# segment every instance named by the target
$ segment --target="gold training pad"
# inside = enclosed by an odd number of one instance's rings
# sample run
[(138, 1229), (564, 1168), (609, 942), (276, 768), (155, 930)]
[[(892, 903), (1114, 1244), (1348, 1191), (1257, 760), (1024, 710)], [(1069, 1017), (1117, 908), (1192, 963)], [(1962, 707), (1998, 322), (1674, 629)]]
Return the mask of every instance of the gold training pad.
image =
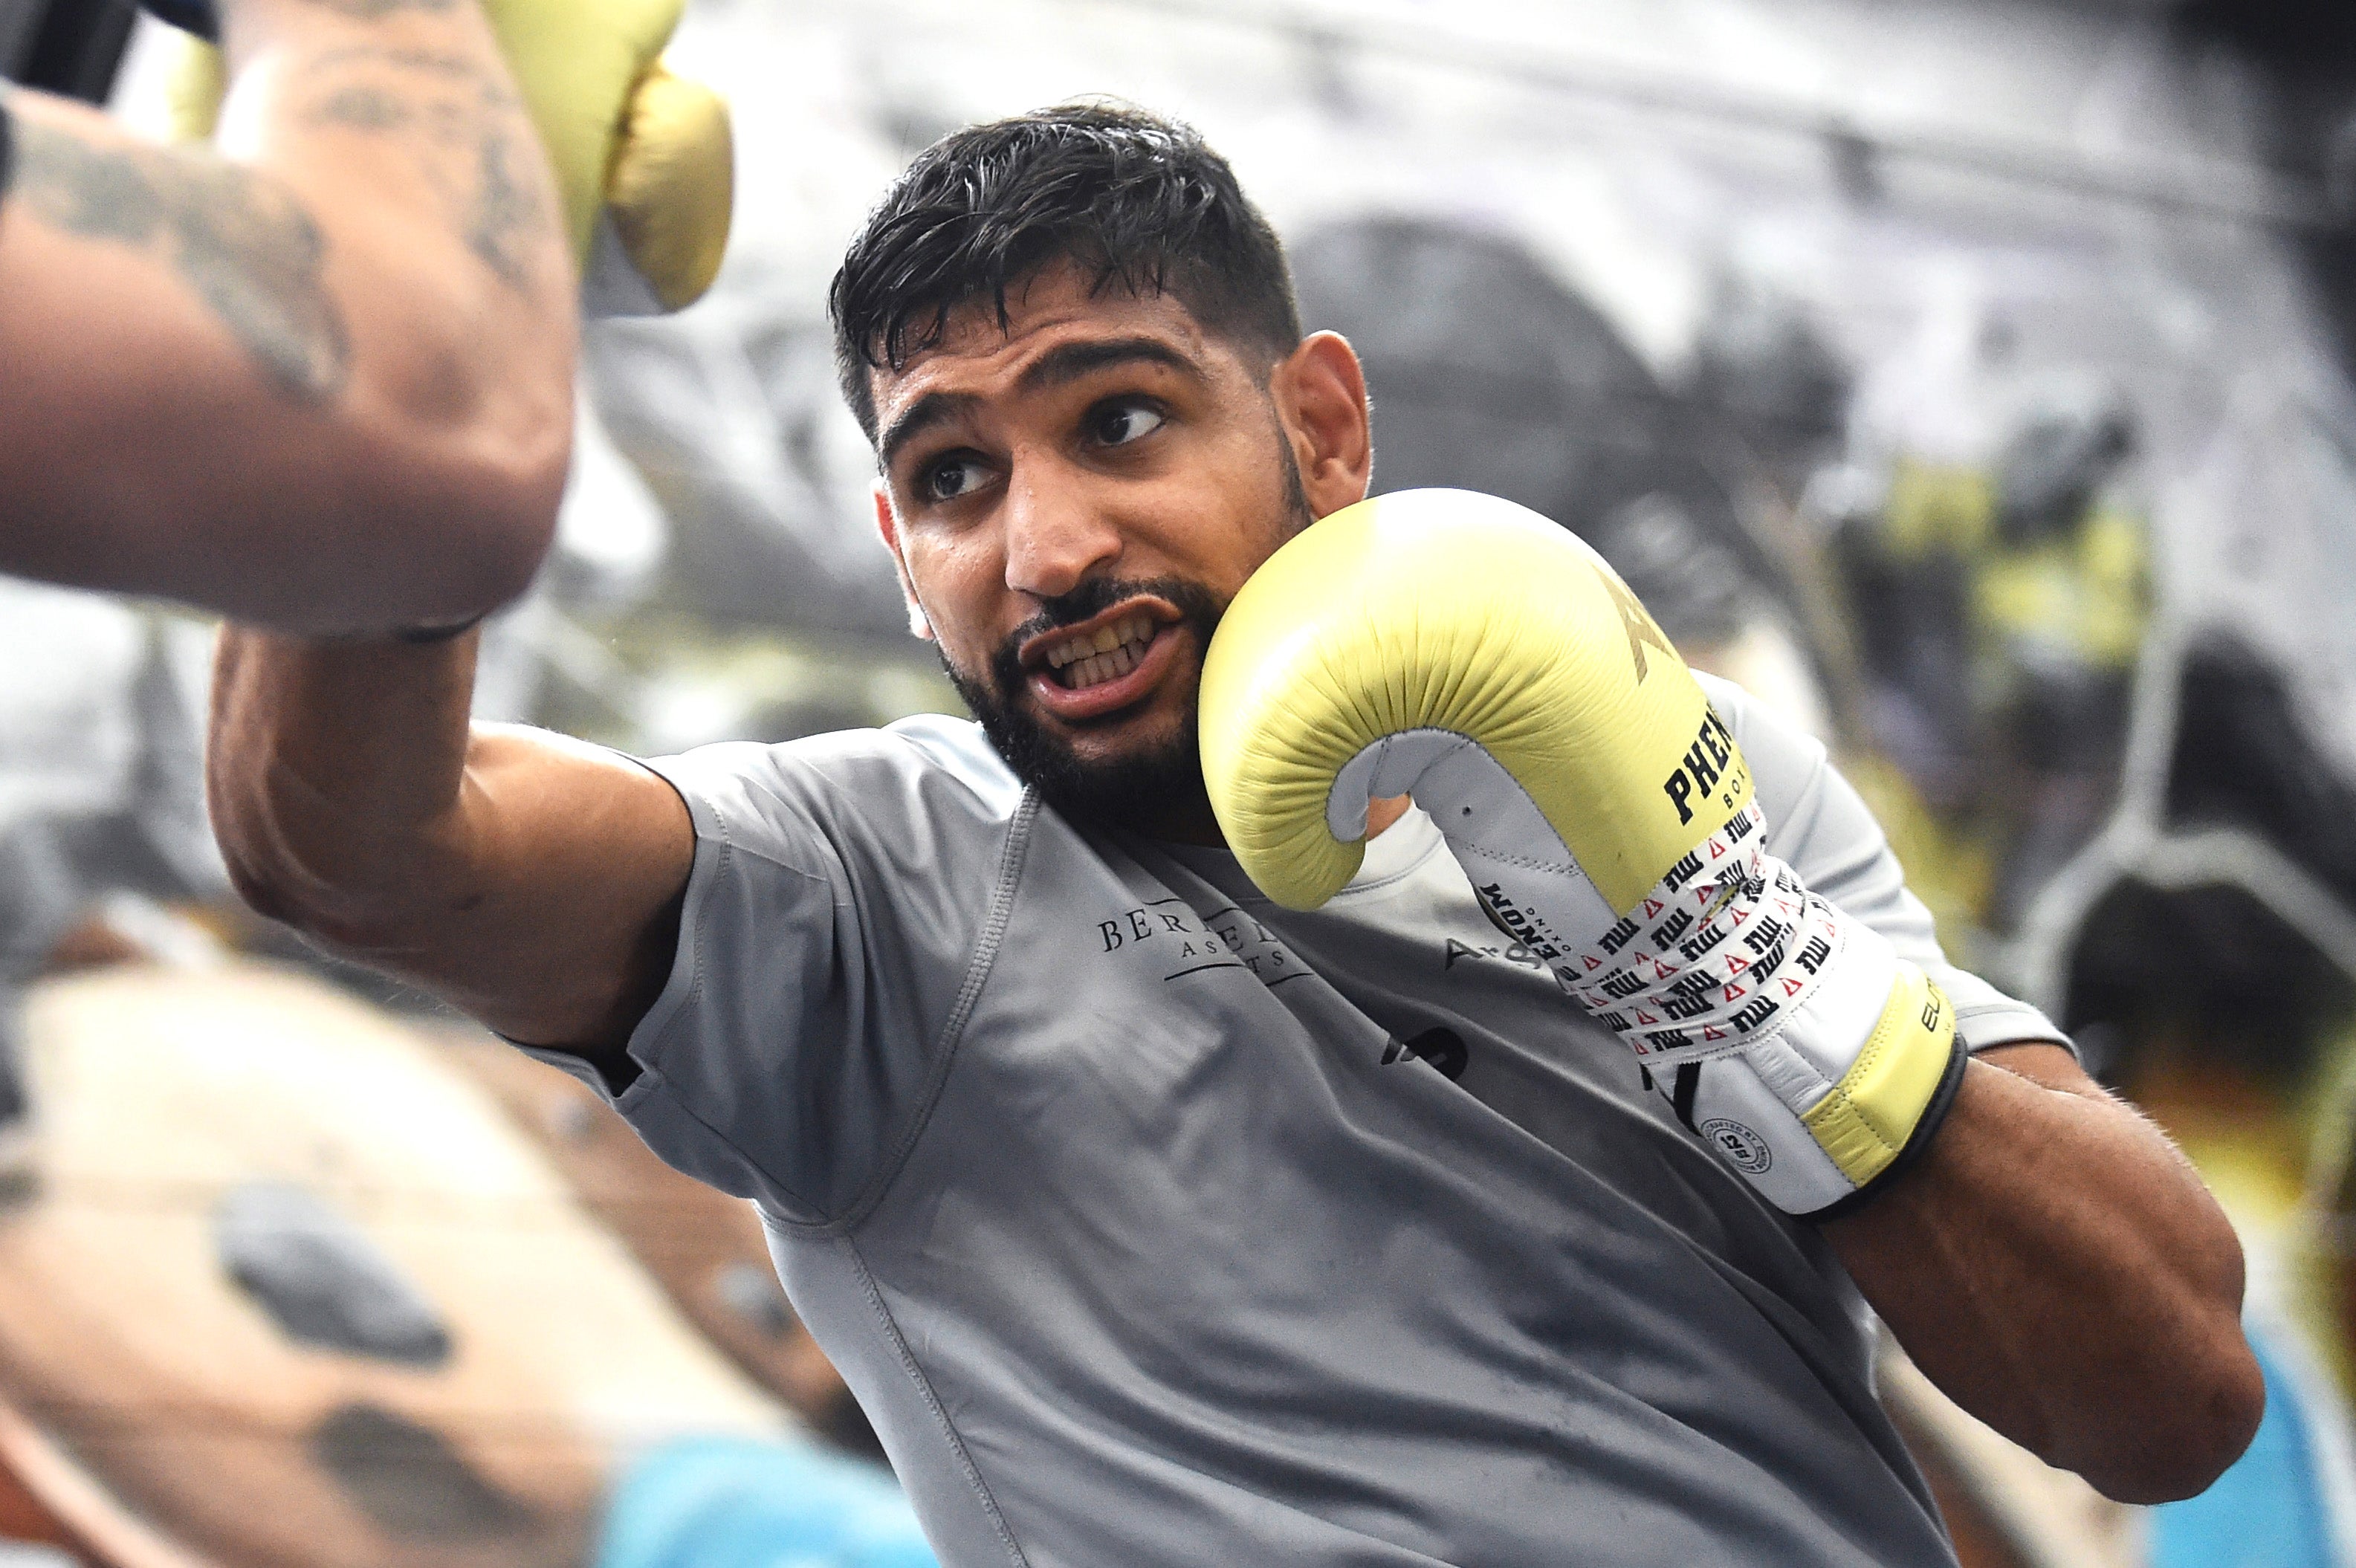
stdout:
[[(733, 215), (734, 147), (728, 106), (711, 89), (671, 74), (659, 58), (677, 26), (685, 0), (485, 0), (484, 11), (551, 161), (576, 264), (586, 262), (599, 213), (613, 208), (626, 250), (668, 308), (678, 309), (702, 293), (718, 270)], [(215, 133), (227, 83), (221, 51), (192, 35), (180, 35), (165, 77), (164, 98), (174, 141), (208, 141)]]
[(616, 144), (604, 195), (626, 254), (666, 310), (680, 310), (708, 291), (719, 272), (732, 226), (734, 144), (726, 103), (708, 87), (678, 77), (659, 62), (643, 75), (624, 111), (631, 130)]
[(631, 102), (677, 27), (685, 0), (487, 0), (483, 8), (552, 160), (576, 258), (586, 255), (594, 222), (610, 197), (609, 177), (620, 127), (633, 113)]
[(1334, 839), (1324, 813), (1334, 775), (1361, 751), (1385, 736), (1417, 728), (1454, 731), (1480, 744), (1524, 787), (1614, 912), (1626, 915), (1683, 857), (1751, 802), (1751, 779), (1691, 674), (1634, 597), (1590, 547), (1541, 516), (1509, 502), (1464, 491), (1422, 489), (1366, 500), (1314, 523), (1273, 554), (1235, 598), (1205, 656), (1200, 698), (1201, 752), (1209, 797), (1230, 847), (1256, 884), (1287, 908), (1313, 909), (1339, 891), (1359, 867), (1363, 844)]

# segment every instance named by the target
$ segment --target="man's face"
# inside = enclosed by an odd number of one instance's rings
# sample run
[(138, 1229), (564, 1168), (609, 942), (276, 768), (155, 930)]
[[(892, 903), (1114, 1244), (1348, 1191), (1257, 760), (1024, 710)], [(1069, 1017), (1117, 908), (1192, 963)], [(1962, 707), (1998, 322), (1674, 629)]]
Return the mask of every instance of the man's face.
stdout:
[(1195, 701), (1202, 659), (1220, 613), (1259, 563), (1317, 513), (1301, 480), (1301, 459), (1320, 464), (1314, 424), (1286, 417), (1293, 374), (1282, 366), (1272, 381), (1167, 295), (1136, 298), (1117, 288), (1093, 297), (1075, 272), (1056, 268), (1010, 296), (1006, 329), (988, 301), (955, 315), (940, 345), (873, 379), (883, 471), (877, 510), (921, 630), (935, 639), (950, 675), (1011, 764), (1066, 815), (1187, 837), (1216, 833), (1203, 796), (1195, 740)]

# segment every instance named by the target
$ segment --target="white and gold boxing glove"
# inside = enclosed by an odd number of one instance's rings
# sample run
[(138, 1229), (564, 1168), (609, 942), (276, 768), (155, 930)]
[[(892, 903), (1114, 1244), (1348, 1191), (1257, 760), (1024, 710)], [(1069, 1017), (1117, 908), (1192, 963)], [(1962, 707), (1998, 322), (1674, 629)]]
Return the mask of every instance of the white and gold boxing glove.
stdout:
[(1466, 492), (1432, 490), (1389, 495), (1342, 510), (1305, 529), (1262, 565), (1228, 608), (1205, 658), (1199, 707), (1205, 782), (1229, 845), (1257, 885), (1287, 908), (1313, 909), (1343, 888), (1359, 866), (1370, 800), (1409, 794), (1437, 824), (1492, 919), (1546, 962), (1565, 992), (1627, 1042), (1683, 1123), (1781, 1210), (1828, 1217), (1890, 1176), (1935, 1132), (1965, 1070), (1952, 1008), (1936, 986), (1877, 933), (1811, 893), (1764, 847), (1766, 825), (1739, 748), (1691, 674), (1630, 591), (1590, 548), (1547, 520), (1511, 503)]

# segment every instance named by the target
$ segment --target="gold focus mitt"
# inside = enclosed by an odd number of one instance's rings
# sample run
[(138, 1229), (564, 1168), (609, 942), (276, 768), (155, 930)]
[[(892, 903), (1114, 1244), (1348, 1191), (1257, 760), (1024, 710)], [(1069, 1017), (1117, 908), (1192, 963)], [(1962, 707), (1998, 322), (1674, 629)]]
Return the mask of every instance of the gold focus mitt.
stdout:
[[(723, 260), (733, 208), (733, 134), (726, 103), (710, 88), (671, 73), (659, 58), (677, 25), (684, 0), (484, 0), (484, 8), (550, 156), (584, 283), (584, 306), (592, 315), (660, 314), (683, 308), (707, 291)], [(192, 34), (184, 36), (165, 82), (169, 123), (178, 141), (208, 140), (215, 129), (226, 83), (219, 49)]]

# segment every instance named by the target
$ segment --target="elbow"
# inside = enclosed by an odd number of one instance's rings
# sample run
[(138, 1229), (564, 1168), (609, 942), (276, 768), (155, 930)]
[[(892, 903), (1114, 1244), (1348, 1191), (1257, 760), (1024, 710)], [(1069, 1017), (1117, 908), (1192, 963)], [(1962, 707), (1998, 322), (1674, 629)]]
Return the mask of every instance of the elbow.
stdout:
[(244, 623), (301, 636), (379, 635), (405, 628), (446, 626), (478, 620), (527, 592), (554, 539), (570, 450), (570, 432), (507, 432), (501, 441), (451, 428), (417, 431), (381, 421), (309, 465), (305, 488), (289, 487), (264, 527), (254, 552), (270, 569), (248, 571), (230, 590), (198, 597)]
[(523, 595), (530, 587), (554, 541), (569, 464), (571, 429), (569, 420), (559, 432), (544, 432), (533, 443), (502, 443), (506, 450), (471, 465), (462, 483), (463, 504), (455, 514), (444, 513), (453, 557), (445, 587), (449, 607), (415, 618), (432, 624), (460, 621), (489, 613)]
[(264, 869), (237, 854), (225, 845), (223, 858), (231, 889), (239, 900), (254, 913), (274, 923), (300, 930), (302, 926), (295, 902), (289, 897), (283, 882)]
[(254, 913), (290, 929), (324, 946), (335, 947), (335, 928), (348, 922), (337, 918), (338, 903), (328, 880), (305, 869), (283, 833), (273, 831), (267, 812), (252, 800), (230, 800), (217, 776), (213, 783), (211, 805), (216, 836), (232, 891)]
[(344, 493), (349, 511), (365, 517), (381, 571), (348, 577), (349, 599), (336, 611), (343, 624), (303, 629), (363, 632), (471, 621), (527, 592), (553, 542), (574, 442), (574, 365), (570, 340), (502, 344), (497, 333), (462, 334), (447, 328), (404, 342), (402, 353), (381, 357), (353, 400)]
[(554, 407), (484, 422), (476, 428), (430, 431), (421, 440), (432, 449), (408, 461), (403, 524), (414, 558), (414, 607), (399, 624), (438, 624), (475, 619), (516, 600), (529, 590), (553, 543), (570, 465), (573, 434), (570, 397)]
[(418, 859), (413, 847), (372, 845), (361, 836), (284, 809), (285, 803), (252, 774), (222, 768), (218, 734), (208, 786), (209, 813), (230, 884), (236, 896), (256, 914), (289, 929), (322, 950), (358, 960), (391, 944), (407, 912), (402, 878), (388, 874), (389, 868)]
[(2187, 1360), (2135, 1413), (2133, 1445), (2104, 1464), (2081, 1467), (2082, 1476), (2104, 1496), (2122, 1503), (2147, 1505), (2184, 1499), (2204, 1491), (2249, 1448), (2265, 1413), (2266, 1396), (2263, 1374), (2237, 1321), (2216, 1333), (2205, 1353)]
[(287, 928), (321, 951), (361, 964), (380, 963), (382, 954), (400, 951), (403, 912), (393, 900), (351, 888), (339, 887), (286, 859), (265, 860), (231, 854), (225, 857), (234, 893), (255, 913)]
[(445, 399), (412, 398), (417, 431), (438, 450), (429, 492), (417, 496), (423, 525), (436, 516), (444, 520), (453, 565), (446, 584), (448, 607), (427, 619), (443, 623), (481, 615), (513, 601), (529, 590), (555, 539), (560, 509), (569, 478), (575, 432), (575, 325), (568, 314), (558, 335), (473, 366), (466, 394)]

